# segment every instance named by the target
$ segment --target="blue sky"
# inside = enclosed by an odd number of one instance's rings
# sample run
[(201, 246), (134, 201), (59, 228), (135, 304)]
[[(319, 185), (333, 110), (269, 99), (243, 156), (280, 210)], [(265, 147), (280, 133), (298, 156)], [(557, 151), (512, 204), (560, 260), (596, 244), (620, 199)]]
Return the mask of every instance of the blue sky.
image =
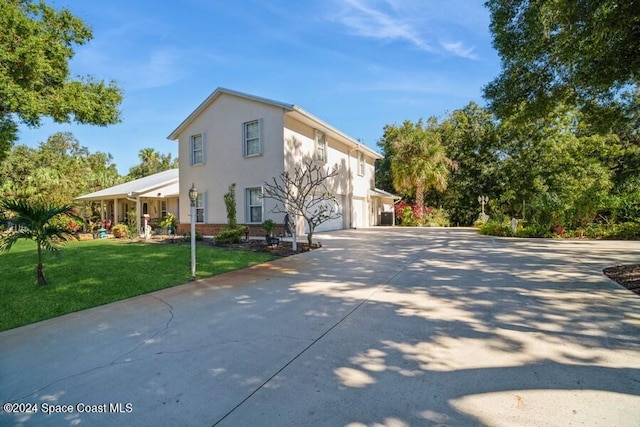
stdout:
[(160, 2), (156, 0), (47, 0), (48, 5), (69, 9), (93, 29), (94, 39), (86, 45), (78, 47), (71, 65), (72, 75), (91, 75), (99, 79), (116, 80), (123, 89), (122, 123), (106, 127), (55, 124), (47, 120), (37, 130), (21, 127), (19, 143), (34, 146), (57, 131), (71, 131), (83, 146), (112, 154), (121, 174), (137, 163), (139, 150), (148, 147), (177, 156), (177, 144), (165, 138), (218, 86), (297, 105), (376, 150), (384, 125), (433, 116), (440, 117), (473, 101), (483, 105), (482, 88), (500, 72), (500, 63), (489, 32), (489, 15), (481, 0), (189, 0)]

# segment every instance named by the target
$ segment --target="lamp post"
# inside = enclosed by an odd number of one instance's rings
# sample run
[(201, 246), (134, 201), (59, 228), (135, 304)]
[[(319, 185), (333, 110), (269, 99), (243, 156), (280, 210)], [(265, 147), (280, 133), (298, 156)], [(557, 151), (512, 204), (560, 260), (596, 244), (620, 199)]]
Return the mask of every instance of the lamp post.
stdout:
[(481, 205), (482, 207), (482, 215), (484, 216), (485, 213), (484, 208), (485, 204), (488, 203), (489, 199), (489, 197), (487, 196), (481, 195), (483, 196), (478, 196), (478, 201)]
[(196, 211), (196, 202), (198, 194), (197, 190), (194, 183), (192, 183), (192, 187), (189, 189), (188, 196), (191, 202), (190, 207), (190, 214), (191, 236), (191, 279), (192, 281), (196, 279), (196, 238), (195, 233)]

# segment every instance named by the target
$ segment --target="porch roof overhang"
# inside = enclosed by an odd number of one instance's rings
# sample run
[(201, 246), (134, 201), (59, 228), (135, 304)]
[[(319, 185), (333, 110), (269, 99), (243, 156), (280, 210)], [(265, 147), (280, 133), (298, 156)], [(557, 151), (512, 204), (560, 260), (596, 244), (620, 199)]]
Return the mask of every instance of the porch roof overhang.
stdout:
[(370, 196), (383, 198), (393, 199), (394, 203), (402, 198), (399, 196), (391, 193), (377, 188), (375, 188), (369, 190), (369, 194)]
[(177, 197), (179, 194), (179, 176), (178, 169), (171, 169), (162, 172), (101, 190), (74, 198), (77, 201), (95, 201), (122, 198), (140, 197), (149, 198), (156, 198)]

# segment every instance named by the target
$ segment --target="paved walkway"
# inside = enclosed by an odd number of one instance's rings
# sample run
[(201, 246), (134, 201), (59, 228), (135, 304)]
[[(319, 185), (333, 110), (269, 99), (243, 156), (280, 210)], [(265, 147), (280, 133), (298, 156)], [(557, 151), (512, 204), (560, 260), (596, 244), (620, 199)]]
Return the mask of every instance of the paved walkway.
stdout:
[[(0, 333), (0, 402), (39, 403), (38, 414), (0, 415), (1, 426), (350, 426), (640, 426), (640, 298), (601, 275), (601, 269), (612, 264), (640, 262), (639, 242), (610, 242), (496, 239), (460, 229), (375, 228), (318, 235), (322, 249), (229, 274)], [(42, 410), (69, 410), (61, 414), (44, 415)]]

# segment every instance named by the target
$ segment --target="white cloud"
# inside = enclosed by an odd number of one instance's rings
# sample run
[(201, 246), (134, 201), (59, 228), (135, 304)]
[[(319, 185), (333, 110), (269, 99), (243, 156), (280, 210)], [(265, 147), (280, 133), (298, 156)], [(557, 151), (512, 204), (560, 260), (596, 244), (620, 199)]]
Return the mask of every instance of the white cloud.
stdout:
[(124, 66), (119, 72), (125, 76), (125, 82), (130, 89), (145, 89), (166, 86), (184, 77), (186, 68), (181, 62), (181, 55), (177, 50), (170, 47), (155, 48), (140, 62)]
[[(433, 51), (431, 45), (421, 38), (419, 33), (414, 29), (412, 25), (400, 16), (394, 16), (390, 13), (386, 13), (373, 7), (369, 7), (359, 0), (346, 0), (346, 7), (338, 20), (353, 30), (359, 36), (376, 38), (386, 40), (402, 40), (407, 41), (422, 50), (429, 51)], [(391, 5), (387, 1), (386, 5)]]
[(478, 55), (474, 51), (474, 47), (466, 47), (462, 42), (458, 41), (459, 42), (442, 42), (441, 45), (444, 50), (456, 56), (471, 59), (478, 59)]
[(404, 41), (425, 52), (447, 54), (469, 59), (479, 59), (473, 48), (468, 46), (460, 40), (442, 42), (438, 41), (448, 36), (441, 34), (445, 28), (457, 25), (456, 21), (459, 17), (456, 10), (448, 9), (450, 14), (446, 14), (441, 10), (436, 10), (437, 5), (425, 3), (424, 0), (414, 2), (410, 1), (399, 2), (394, 0), (344, 0), (335, 4), (343, 6), (333, 19), (350, 29), (355, 35), (388, 41)]

